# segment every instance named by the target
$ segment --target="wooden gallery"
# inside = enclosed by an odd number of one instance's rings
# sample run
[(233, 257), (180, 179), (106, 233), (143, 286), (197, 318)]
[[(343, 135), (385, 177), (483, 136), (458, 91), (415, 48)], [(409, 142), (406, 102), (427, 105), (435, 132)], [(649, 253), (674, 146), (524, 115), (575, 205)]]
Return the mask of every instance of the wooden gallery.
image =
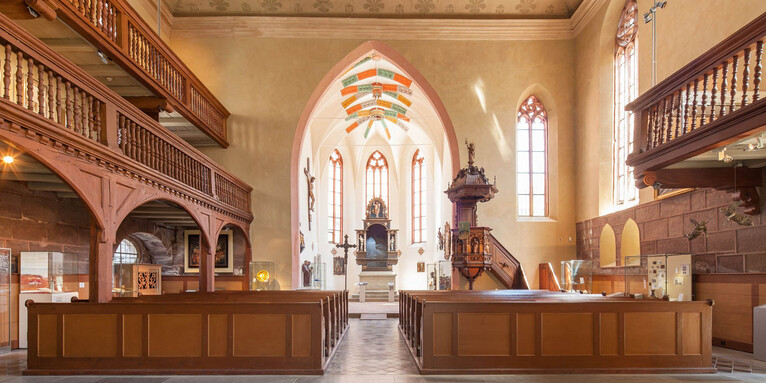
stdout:
[(762, 200), (766, 162), (766, 103), (762, 89), (766, 32), (766, 3), (746, 0), (669, 1), (645, 0), (224, 0), (11, 0), (0, 3), (0, 357), (8, 375), (335, 375), (389, 381), (410, 375), (449, 375), (456, 381), (484, 379), (482, 375), (589, 374), (588, 381), (602, 381), (598, 374), (640, 374), (636, 382), (686, 374), (714, 374), (741, 381), (766, 373), (766, 211)]

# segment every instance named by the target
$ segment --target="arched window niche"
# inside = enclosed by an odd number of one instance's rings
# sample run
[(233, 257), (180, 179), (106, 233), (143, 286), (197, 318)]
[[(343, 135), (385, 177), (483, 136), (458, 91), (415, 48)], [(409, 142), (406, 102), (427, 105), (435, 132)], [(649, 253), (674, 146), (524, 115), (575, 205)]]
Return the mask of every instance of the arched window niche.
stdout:
[(412, 193), (411, 197), (412, 205), (412, 244), (422, 243), (426, 241), (426, 221), (427, 211), (426, 184), (427, 180), (426, 175), (425, 158), (419, 148), (415, 153), (412, 160)]

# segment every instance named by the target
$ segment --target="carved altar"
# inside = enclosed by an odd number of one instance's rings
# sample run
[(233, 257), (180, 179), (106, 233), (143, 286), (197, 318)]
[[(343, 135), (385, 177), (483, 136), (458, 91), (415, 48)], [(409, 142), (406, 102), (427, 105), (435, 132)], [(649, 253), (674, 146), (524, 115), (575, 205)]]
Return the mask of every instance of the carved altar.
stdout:
[(391, 229), (391, 221), (388, 216), (388, 211), (385, 202), (379, 198), (375, 198), (370, 200), (366, 208), (365, 218), (363, 222), (364, 229), (356, 230), (357, 238), (357, 245), (356, 260), (357, 264), (362, 266), (362, 271), (392, 271), (391, 266), (397, 264), (400, 253), (397, 246), (397, 239), (398, 229)]

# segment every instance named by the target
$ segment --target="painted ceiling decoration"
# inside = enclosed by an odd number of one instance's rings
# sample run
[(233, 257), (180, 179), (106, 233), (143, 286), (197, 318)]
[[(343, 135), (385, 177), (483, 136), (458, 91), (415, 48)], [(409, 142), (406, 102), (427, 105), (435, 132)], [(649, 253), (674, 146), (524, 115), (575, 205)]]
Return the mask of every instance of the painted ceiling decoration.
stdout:
[[(413, 102), (405, 96), (412, 96), (411, 88), (412, 80), (391, 70), (380, 68), (378, 64), (382, 59), (380, 55), (374, 53), (358, 62), (350, 69), (344, 73), (341, 82), (343, 87), (340, 92), (343, 97), (351, 95), (340, 102), (347, 115), (345, 122), (354, 121), (346, 129), (346, 133), (351, 133), (358, 127), (366, 124), (364, 135), (366, 140), (373, 127), (380, 125), (383, 129), (387, 138), (391, 140), (391, 133), (386, 120), (398, 126), (406, 133), (409, 128), (405, 123), (410, 121), (406, 114)], [(375, 67), (347, 75), (370, 61), (374, 63)]]
[(407, 18), (569, 18), (584, 0), (163, 0), (174, 15), (183, 16), (224, 14), (231, 15), (266, 16), (303, 16)]

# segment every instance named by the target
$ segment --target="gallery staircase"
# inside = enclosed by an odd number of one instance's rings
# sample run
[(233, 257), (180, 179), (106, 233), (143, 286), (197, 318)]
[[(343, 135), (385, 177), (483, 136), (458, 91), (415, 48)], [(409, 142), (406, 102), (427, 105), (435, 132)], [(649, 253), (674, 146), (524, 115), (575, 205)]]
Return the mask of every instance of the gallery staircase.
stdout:
[(518, 260), (490, 233), (489, 233), (490, 252), (492, 256), (492, 263), (490, 271), (507, 289), (529, 289), (529, 285), (522, 266)]

